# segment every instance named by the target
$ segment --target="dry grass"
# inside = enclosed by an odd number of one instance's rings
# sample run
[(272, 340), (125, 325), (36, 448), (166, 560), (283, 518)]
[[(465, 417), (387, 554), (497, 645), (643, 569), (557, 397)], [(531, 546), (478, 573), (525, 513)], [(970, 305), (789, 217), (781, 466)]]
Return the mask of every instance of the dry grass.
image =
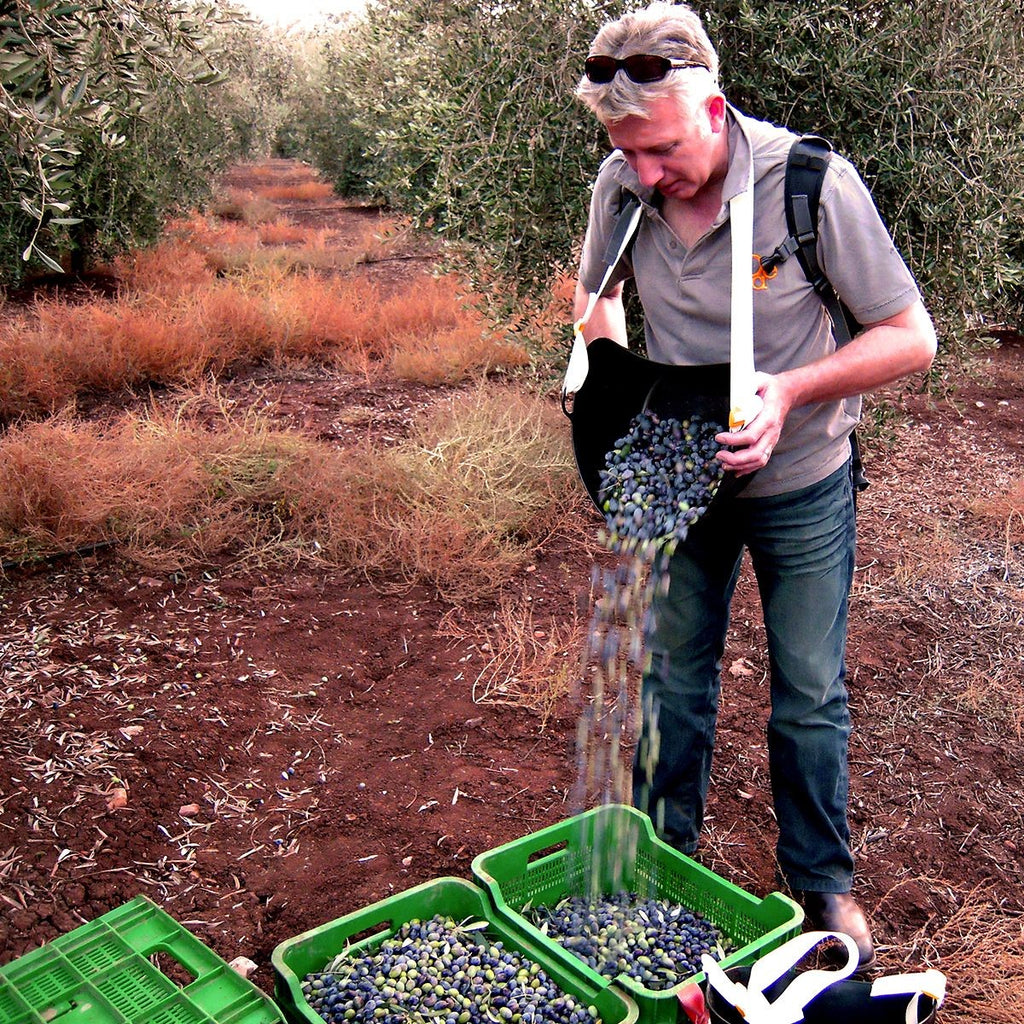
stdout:
[(980, 498), (970, 505), (970, 510), (980, 516), (997, 520), (1001, 522), (1013, 518), (1019, 519), (1024, 517), (1024, 480), (1019, 480), (1014, 483), (1002, 494)]
[(524, 349), (485, 332), (482, 325), (469, 324), (433, 334), (427, 333), (422, 337), (410, 336), (405, 345), (395, 349), (391, 359), (391, 370), (397, 378), (431, 384), (455, 384), (476, 375), (528, 366), (532, 360)]
[[(1018, 912), (1008, 912), (1003, 901), (993, 888), (982, 887), (969, 891), (960, 890), (943, 879), (925, 878), (911, 882), (925, 892), (943, 892), (952, 905), (939, 924), (930, 920), (904, 945), (907, 970), (917, 970), (920, 963), (938, 968), (948, 977), (948, 1002), (941, 1014), (951, 1019), (991, 1024), (1015, 1024), (1024, 1018), (1024, 922)], [(874, 910), (881, 916), (886, 911), (884, 898)]]
[(491, 280), (489, 268), (478, 268), (475, 277), (487, 319), (505, 324), (509, 334), (534, 357), (552, 385), (563, 376), (572, 338), (572, 302), (575, 285), (575, 271), (555, 267), (548, 288), (537, 295), (525, 295), (517, 298), (514, 307), (509, 308), (507, 291), (500, 281)]
[(191, 330), (191, 325), (157, 307), (148, 308), (103, 300), (72, 304), (56, 301), (40, 304), (33, 315), (4, 320), (0, 325), (0, 419), (9, 423), (21, 416), (37, 416), (57, 411), (71, 403), (77, 395), (89, 392), (107, 392), (148, 382), (168, 383), (192, 381), (213, 361), (214, 353), (207, 351), (203, 334)]
[[(205, 382), (228, 370), (264, 361), (315, 361), (371, 379), (385, 374), (432, 385), (464, 383), (529, 364), (526, 350), (486, 324), (479, 302), (455, 278), (420, 274), (402, 291), (361, 279), (307, 270), (389, 258), (411, 243), (408, 223), (367, 217), (341, 248), (331, 232), (300, 227), (278, 217), (264, 194), (229, 190), (209, 218), (195, 214), (170, 224), (161, 244), (118, 261), (113, 269), (122, 284), (116, 297), (72, 303), (51, 300), (0, 322), (0, 420), (15, 425), (2, 440), (4, 467), (0, 485), (0, 553), (8, 560), (111, 541), (139, 564), (169, 567), (227, 557), (266, 559), (313, 557), (360, 570), (397, 586), (425, 581), (451, 600), (495, 594), (552, 526), (574, 480), (571, 456), (558, 410), (533, 398), (476, 391), (427, 418), (412, 441), (353, 464), (299, 436), (272, 430), (262, 421), (238, 421), (226, 410), (204, 425), (197, 409), (219, 404)], [(95, 426), (74, 422), (75, 397), (155, 384), (198, 391), (175, 408)]]
[(306, 242), (311, 234), (310, 229), (295, 224), (286, 218), (282, 218), (267, 224), (261, 225), (258, 230), (258, 238), (262, 246), (287, 245)]
[[(912, 592), (927, 585), (938, 577), (948, 577), (957, 574), (957, 567), (962, 555), (962, 544), (951, 524), (945, 519), (934, 516), (919, 525), (918, 536), (906, 536), (904, 548), (893, 571), (893, 580), (899, 592), (907, 591)], [(926, 552), (928, 557), (921, 557)]]
[(411, 251), (415, 254), (430, 254), (430, 241), (416, 235), (407, 217), (380, 217), (375, 220), (367, 220), (358, 228), (348, 232), (348, 246), (360, 254), (360, 262), (367, 263), (379, 262), (407, 254)]
[(452, 601), (494, 595), (525, 564), (550, 531), (573, 486), (571, 460), (564, 437), (552, 421), (558, 411), (536, 399), (480, 391), (464, 397), (429, 417), (419, 438), (389, 450), (366, 450), (358, 461), (294, 432), (274, 430), (259, 416), (234, 417), (223, 404), (213, 424), (199, 406), (218, 408), (217, 392), (208, 390), (172, 409), (155, 409), (146, 417), (125, 415), (106, 425), (76, 423), (70, 414), (12, 429), (0, 441), (0, 557), (7, 563), (114, 541), (127, 559), (151, 569), (168, 570), (230, 558), (266, 563), (314, 559), (363, 573), (394, 587), (424, 582)]
[[(934, 635), (922, 678), (944, 682), (941, 691), (952, 705), (988, 725), (995, 735), (1024, 736), (1024, 693), (1019, 685), (1024, 652), (1024, 484), (1018, 481), (999, 492), (971, 497), (960, 506), (919, 514), (915, 532), (904, 529), (900, 535), (900, 550), (890, 578), (867, 569), (858, 574), (854, 595), (871, 612), (887, 618), (908, 616), (922, 621)], [(925, 698), (922, 707), (930, 707), (939, 697)]]
[(997, 530), (1004, 545), (1004, 558), (1008, 567), (1015, 559), (1020, 562), (1016, 552), (1024, 542), (1024, 480), (1018, 480), (1003, 493), (977, 499), (968, 506), (968, 510), (980, 520)]
[(579, 666), (578, 650), (582, 647), (583, 627), (577, 614), (541, 626), (536, 622), (532, 603), (516, 598), (501, 599), (499, 609), (488, 623), (462, 621), (451, 612), (439, 631), (476, 655), (476, 651), (485, 660), (472, 682), (473, 701), (483, 704), (499, 704), (530, 711), (539, 716), (541, 731), (557, 709), (563, 708), (575, 685)]
[(572, 307), (576, 281), (576, 270), (563, 268), (555, 270), (549, 290), (540, 300), (524, 301), (520, 315), (540, 351), (546, 355), (562, 357), (571, 338)]
[(320, 200), (332, 197), (334, 193), (333, 186), (328, 182), (309, 181), (297, 183), (274, 185), (261, 185), (256, 190), (259, 196), (270, 201), (309, 201)]
[(267, 197), (231, 188), (227, 194), (210, 204), (211, 215), (230, 221), (239, 221), (251, 227), (276, 220), (279, 216), (279, 210)]
[(132, 561), (152, 567), (170, 569), (208, 561), (246, 546), (266, 546), (297, 540), (302, 534), (286, 523), (289, 489), (301, 486), (290, 474), (313, 473), (322, 453), (299, 437), (269, 430), (255, 420), (237, 423), (225, 418), (214, 431), (187, 420), (180, 409), (175, 413), (156, 411), (144, 418), (125, 416), (105, 427), (73, 422), (70, 417), (60, 417), (9, 431), (0, 444), (3, 464), (0, 473), (0, 551), (6, 561), (67, 550), (102, 541), (116, 541)]
[(183, 235), (175, 234), (155, 246), (134, 252), (116, 261), (112, 269), (119, 281), (123, 294), (145, 296), (159, 303), (173, 304), (195, 292), (210, 286), (215, 280), (215, 272), (205, 257), (201, 247), (190, 243)]
[(4, 319), (0, 327), (0, 425), (25, 416), (39, 416), (51, 413), (68, 404), (76, 394), (77, 386), (60, 376), (55, 365), (55, 344), (38, 331), (30, 318), (19, 315)]
[(409, 441), (390, 450), (388, 462), (364, 492), (349, 499), (350, 514), (358, 520), (350, 532), (362, 546), (361, 559), (369, 572), (409, 583), (428, 581), (442, 597), (453, 602), (472, 602), (493, 597), (510, 578), (527, 564), (533, 550), (562, 524), (564, 509), (575, 493), (571, 453), (555, 407), (539, 399), (509, 390), (479, 389), (436, 407)]
[(211, 270), (221, 275), (243, 274), (270, 269), (293, 273), (315, 270), (322, 273), (345, 273), (362, 264), (405, 257), (410, 246), (422, 247), (423, 241), (414, 240), (407, 222), (392, 218), (368, 218), (346, 230), (343, 236), (336, 231), (320, 227), (296, 225), (285, 217), (250, 225), (243, 222), (194, 215), (174, 221), (168, 226), (168, 237), (198, 250)]
[(257, 248), (259, 244), (259, 228), (238, 222), (232, 222), (203, 216), (194, 212), (191, 216), (169, 221), (165, 233), (166, 238), (196, 250), (205, 256), (208, 262), (216, 263), (215, 254), (222, 251), (228, 251), (238, 248)]
[(1011, 654), (1014, 664), (1003, 664), (1004, 671), (997, 672), (981, 669), (968, 672), (962, 683), (962, 687), (957, 699), (957, 705), (978, 718), (995, 722), (1019, 743), (1024, 742), (1024, 697), (1020, 689), (1020, 661)]
[(32, 311), (0, 320), (0, 420), (11, 422), (22, 416), (46, 415), (66, 406), (84, 392), (99, 394), (149, 384), (193, 386), (202, 376), (267, 360), (316, 360), (370, 377), (389, 371), (403, 378), (433, 384), (462, 382), (529, 364), (525, 350), (490, 331), (456, 279), (420, 275), (406, 292), (384, 292), (372, 283), (294, 273), (271, 265), (219, 281), (195, 254), (173, 242), (126, 262), (125, 286), (119, 298), (72, 303), (54, 300), (40, 303)]

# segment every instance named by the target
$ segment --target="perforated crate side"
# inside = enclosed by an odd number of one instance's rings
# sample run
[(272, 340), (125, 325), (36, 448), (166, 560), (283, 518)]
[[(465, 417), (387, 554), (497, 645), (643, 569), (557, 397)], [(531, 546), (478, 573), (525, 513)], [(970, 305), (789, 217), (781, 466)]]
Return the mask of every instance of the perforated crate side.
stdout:
[[(569, 894), (597, 896), (626, 890), (647, 897), (679, 903), (708, 917), (738, 949), (722, 962), (727, 965), (748, 962), (798, 933), (803, 915), (797, 904), (777, 892), (760, 900), (658, 840), (648, 817), (632, 807), (608, 804), (476, 856), (471, 870), (491, 895), (497, 913), (536, 942), (548, 946), (550, 955), (595, 985), (608, 981), (554, 939), (542, 934), (525, 916), (531, 906), (552, 906)], [(677, 994), (685, 983), (704, 979), (699, 973), (664, 991), (650, 990), (622, 974), (615, 979), (613, 987), (629, 993), (639, 1008), (641, 1024), (675, 1024), (679, 1010)]]
[(484, 934), (540, 965), (559, 988), (596, 1009), (603, 1024), (637, 1024), (638, 1008), (628, 994), (611, 990), (603, 978), (598, 985), (592, 985), (558, 960), (550, 958), (546, 947), (535, 943), (495, 914), (484, 891), (472, 883), (461, 878), (441, 877), (412, 888), (280, 943), (272, 953), (277, 1001), (292, 1024), (323, 1024), (302, 993), (302, 981), (307, 974), (320, 972), (331, 959), (347, 949), (354, 953), (372, 950), (399, 931), (404, 924), (415, 918), (425, 920), (437, 914), (458, 919), (470, 917), (487, 921)]
[[(141, 896), (0, 968), (0, 1024), (153, 1024), (281, 1024), (283, 1017), (270, 999), (146, 897)], [(165, 975), (158, 965), (165, 957), (181, 969), (182, 983)]]

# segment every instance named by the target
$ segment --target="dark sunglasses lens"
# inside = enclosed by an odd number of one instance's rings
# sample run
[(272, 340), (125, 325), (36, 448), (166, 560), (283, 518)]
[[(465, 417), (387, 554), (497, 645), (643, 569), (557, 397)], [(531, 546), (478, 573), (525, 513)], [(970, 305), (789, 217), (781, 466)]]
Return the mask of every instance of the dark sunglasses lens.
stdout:
[(671, 68), (671, 62), (665, 57), (643, 54), (626, 57), (622, 62), (625, 72), (634, 82), (642, 84), (657, 81), (663, 79)]
[(585, 74), (590, 81), (596, 84), (606, 84), (612, 81), (619, 68), (624, 69), (628, 77), (636, 83), (643, 84), (658, 81), (664, 78), (672, 67), (671, 61), (666, 57), (644, 54), (634, 54), (622, 59), (618, 59), (605, 55), (599, 55), (588, 57), (585, 62)]
[(605, 84), (612, 81), (619, 65), (617, 60), (609, 56), (600, 55), (588, 57), (585, 62), (585, 73), (588, 79), (596, 84)]

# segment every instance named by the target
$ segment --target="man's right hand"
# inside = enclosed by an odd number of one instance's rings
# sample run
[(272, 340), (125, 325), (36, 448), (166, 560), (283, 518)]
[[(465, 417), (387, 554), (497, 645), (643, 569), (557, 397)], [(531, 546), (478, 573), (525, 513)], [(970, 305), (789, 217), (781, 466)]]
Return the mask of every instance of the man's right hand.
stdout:
[(780, 436), (789, 407), (779, 378), (763, 373), (756, 373), (754, 377), (756, 392), (762, 403), (762, 408), (753, 419), (737, 430), (726, 431), (716, 435), (716, 441), (725, 446), (718, 452), (717, 457), (728, 471), (738, 476), (748, 475), (761, 469), (768, 463)]

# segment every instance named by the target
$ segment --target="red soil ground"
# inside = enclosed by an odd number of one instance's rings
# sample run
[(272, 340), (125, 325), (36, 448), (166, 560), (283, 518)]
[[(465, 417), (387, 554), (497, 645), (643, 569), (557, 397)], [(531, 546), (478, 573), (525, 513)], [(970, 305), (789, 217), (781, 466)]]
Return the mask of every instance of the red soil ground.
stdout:
[[(383, 595), (357, 579), (320, 571), (241, 571), (229, 565), (193, 576), (152, 577), (128, 571), (112, 551), (0, 579), (0, 699), (4, 700), (0, 774), (0, 964), (144, 892), (226, 959), (245, 954), (258, 964), (253, 981), (271, 991), (270, 951), (287, 938), (414, 884), (443, 875), (468, 876), (474, 855), (571, 815), (577, 706), (566, 701), (546, 723), (529, 711), (473, 701), (473, 682), (487, 663), (487, 651), (445, 635), (446, 606), (425, 590)], [(1011, 514), (986, 518), (976, 502), (997, 499), (1022, 477), (1024, 400), (1020, 339), (1007, 334), (984, 374), (941, 400), (908, 386), (884, 396), (905, 413), (890, 444), (868, 443), (872, 488), (864, 495), (849, 663), (855, 735), (852, 751), (853, 826), (861, 895), (876, 928), (882, 970), (896, 971), (929, 962), (950, 970), (949, 1020), (985, 1020), (977, 992), (1003, 969), (989, 962), (967, 973), (963, 956), (974, 907), (1010, 938), (1024, 908), (1022, 723), (996, 691), (967, 700), (1007, 674), (1001, 657), (1019, 643), (1024, 587), (1021, 528)], [(773, 822), (764, 748), (767, 683), (757, 596), (748, 573), (740, 585), (731, 634), (705, 864), (755, 895), (775, 890)], [(399, 436), (418, 409), (444, 395), (439, 389), (263, 369), (226, 384), (232, 400), (271, 399), (280, 420), (338, 445), (358, 442), (360, 431)], [(545, 546), (517, 586), (531, 600), (536, 630), (563, 620), (588, 591), (596, 518), (582, 502), (570, 515), (578, 539)], [(292, 215), (336, 224), (373, 215), (329, 200)], [(110, 801), (119, 786), (127, 792), (124, 807)], [(483, 622), (494, 606), (467, 610)]]

